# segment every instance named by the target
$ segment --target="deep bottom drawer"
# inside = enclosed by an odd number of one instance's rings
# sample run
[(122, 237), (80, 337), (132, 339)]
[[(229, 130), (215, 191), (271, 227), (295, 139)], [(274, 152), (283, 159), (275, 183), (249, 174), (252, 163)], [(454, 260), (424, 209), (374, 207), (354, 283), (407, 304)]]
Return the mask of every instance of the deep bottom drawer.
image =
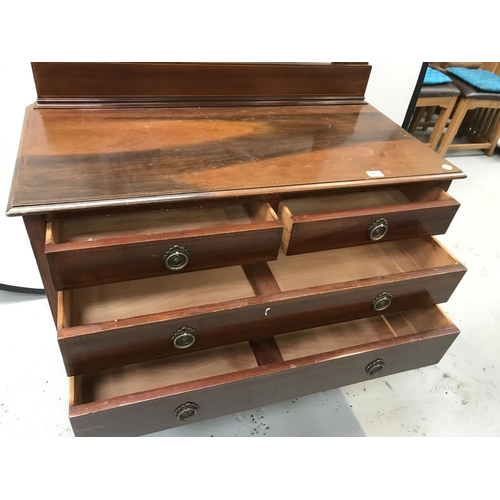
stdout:
[(437, 363), (460, 332), (437, 306), (428, 307), (279, 335), (264, 342), (253, 344), (246, 342), (178, 356), (89, 373), (71, 378), (70, 419), (76, 436), (131, 436), (145, 434), (297, 397), (367, 380), (382, 375), (386, 375)]

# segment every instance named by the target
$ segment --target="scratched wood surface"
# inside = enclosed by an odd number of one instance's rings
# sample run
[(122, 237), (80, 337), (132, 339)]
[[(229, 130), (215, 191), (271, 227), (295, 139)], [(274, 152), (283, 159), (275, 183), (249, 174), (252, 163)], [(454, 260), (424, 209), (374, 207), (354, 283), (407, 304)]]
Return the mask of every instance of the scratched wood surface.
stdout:
[(448, 180), (466, 176), (368, 104), (337, 106), (283, 106), (273, 107), (129, 109), (36, 109), (28, 106), (8, 207), (8, 215), (50, 212), (169, 201), (176, 202), (247, 196), (263, 196), (275, 193), (299, 193), (305, 190), (320, 190), (351, 186), (362, 186), (428, 180)]

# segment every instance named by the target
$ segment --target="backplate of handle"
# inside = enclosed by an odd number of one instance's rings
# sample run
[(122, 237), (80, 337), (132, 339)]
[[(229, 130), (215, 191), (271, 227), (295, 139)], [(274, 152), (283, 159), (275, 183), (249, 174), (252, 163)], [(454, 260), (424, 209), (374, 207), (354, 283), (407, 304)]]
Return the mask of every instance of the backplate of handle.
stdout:
[(193, 402), (188, 402), (183, 404), (176, 408), (174, 412), (177, 420), (182, 422), (189, 420), (195, 416), (200, 408), (199, 405)]
[(179, 245), (175, 245), (167, 251), (163, 257), (166, 268), (172, 271), (178, 271), (184, 269), (188, 265), (189, 261), (189, 253), (187, 249)]
[(194, 328), (188, 327), (182, 327), (176, 331), (172, 337), (172, 341), (175, 348), (180, 349), (186, 349), (190, 347), (195, 343), (198, 332)]
[(386, 364), (384, 360), (380, 358), (378, 358), (370, 363), (365, 367), (365, 371), (371, 376), (374, 376), (379, 374), (383, 372), (385, 368), (385, 364)]
[(386, 309), (391, 305), (393, 297), (390, 293), (386, 292), (383, 292), (374, 299), (372, 303), (372, 308), (376, 311), (382, 311)]

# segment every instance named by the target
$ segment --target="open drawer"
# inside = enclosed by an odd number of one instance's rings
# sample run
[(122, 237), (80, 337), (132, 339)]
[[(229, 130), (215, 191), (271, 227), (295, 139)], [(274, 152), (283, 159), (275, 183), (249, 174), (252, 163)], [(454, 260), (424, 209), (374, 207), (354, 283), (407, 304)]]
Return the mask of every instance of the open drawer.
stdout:
[(174, 358), (167, 358), (100, 371), (70, 378), (70, 420), (76, 436), (135, 436), (149, 433), (277, 402), (436, 363), (440, 360), (460, 332), (437, 306), (413, 310), (280, 335), (266, 340), (266, 356), (262, 356), (262, 345), (252, 346), (247, 342), (187, 354)]
[(282, 226), (271, 206), (265, 202), (242, 205), (230, 205), (163, 210), (60, 219), (56, 219), (47, 223), (45, 252), (56, 291), (101, 283), (110, 283), (185, 272), (272, 260), (277, 258), (282, 232)]
[(431, 235), (444, 234), (448, 228), (460, 204), (442, 189), (434, 186), (416, 185), (416, 186), (396, 187), (383, 190), (338, 194), (284, 200), (280, 202), (278, 214), (284, 225), (282, 248), (289, 255), (367, 244), (377, 241), (397, 240), (427, 234)]
[(275, 262), (202, 271), (181, 276), (166, 276), (59, 292), (57, 325), (59, 343), (68, 374), (72, 375), (175, 354), (248, 340), (301, 329), (413, 308), (447, 301), (467, 270), (432, 237), (398, 241), (287, 257), (281, 254)]

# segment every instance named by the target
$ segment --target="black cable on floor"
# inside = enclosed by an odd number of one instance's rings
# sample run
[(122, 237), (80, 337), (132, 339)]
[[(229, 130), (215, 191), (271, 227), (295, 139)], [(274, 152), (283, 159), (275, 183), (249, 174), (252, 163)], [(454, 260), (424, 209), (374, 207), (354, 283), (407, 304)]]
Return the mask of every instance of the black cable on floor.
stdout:
[(45, 291), (44, 289), (34, 288), (22, 287), (4, 284), (0, 283), (0, 290), (9, 292), (26, 294), (30, 294), (45, 295)]

